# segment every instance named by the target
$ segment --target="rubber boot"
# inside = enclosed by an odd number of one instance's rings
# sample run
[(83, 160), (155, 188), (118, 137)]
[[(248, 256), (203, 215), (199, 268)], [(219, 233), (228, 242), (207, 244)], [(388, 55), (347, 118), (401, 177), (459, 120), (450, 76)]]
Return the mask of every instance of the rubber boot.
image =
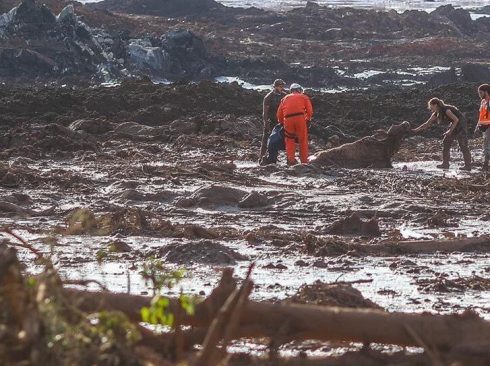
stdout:
[(471, 155), (469, 149), (465, 149), (461, 152), (463, 153), (464, 166), (460, 167), (460, 170), (471, 171)]
[(444, 146), (443, 148), (442, 159), (442, 163), (438, 165), (437, 164), (437, 168), (442, 169), (447, 169), (449, 168), (450, 152), (450, 146), (448, 147)]
[(298, 162), (295, 158), (294, 160), (288, 160), (287, 163), (288, 166), (294, 166), (298, 164)]
[(264, 156), (260, 159), (259, 164), (261, 166), (263, 166), (271, 164), (271, 163), (268, 158), (267, 156)]

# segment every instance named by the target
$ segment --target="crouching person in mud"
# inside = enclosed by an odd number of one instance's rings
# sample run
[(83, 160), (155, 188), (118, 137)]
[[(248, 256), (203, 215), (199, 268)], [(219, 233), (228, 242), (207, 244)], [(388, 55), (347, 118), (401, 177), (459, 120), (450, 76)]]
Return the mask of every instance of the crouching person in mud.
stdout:
[(445, 104), (443, 100), (436, 98), (431, 98), (428, 103), (428, 107), (432, 114), (428, 120), (417, 128), (412, 130), (413, 133), (418, 133), (427, 129), (436, 122), (441, 122), (446, 121), (450, 123), (449, 128), (444, 134), (443, 142), (442, 163), (436, 167), (443, 169), (448, 169), (450, 164), (450, 149), (455, 139), (457, 140), (464, 159), (464, 165), (459, 169), (470, 171), (471, 169), (471, 154), (468, 146), (467, 127), (467, 121), (463, 114), (454, 106)]
[(285, 141), (288, 166), (298, 164), (295, 157), (296, 149), (296, 140), (299, 144), (300, 159), (303, 164), (308, 163), (308, 157), (309, 153), (308, 146), (308, 126), (313, 114), (313, 109), (311, 101), (309, 97), (303, 94), (303, 89), (299, 84), (293, 83), (290, 88), (291, 93), (282, 99), (281, 103), (277, 112), (277, 117), (279, 121), (284, 127)]
[(285, 91), (285, 82), (280, 79), (274, 80), (272, 91), (265, 96), (263, 102), (263, 132), (259, 157), (259, 164), (263, 165), (276, 162), (278, 153), (281, 148), (280, 146), (273, 145), (274, 151), (267, 154), (268, 143), (269, 137), (273, 131), (273, 130), (279, 123), (277, 119), (277, 111), (282, 99), (288, 94)]
[(479, 119), (475, 129), (475, 134), (478, 134), (479, 132), (483, 133), (483, 148), (484, 160), (482, 170), (487, 171), (489, 170), (490, 154), (490, 84), (482, 84), (478, 89), (479, 95), (481, 99), (481, 103), (479, 113)]

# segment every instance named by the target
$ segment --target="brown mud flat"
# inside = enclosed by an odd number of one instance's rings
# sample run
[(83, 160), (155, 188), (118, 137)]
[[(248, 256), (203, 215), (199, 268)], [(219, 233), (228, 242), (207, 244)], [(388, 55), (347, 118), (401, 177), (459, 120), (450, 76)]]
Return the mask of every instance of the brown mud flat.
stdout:
[[(63, 88), (0, 89), (2, 137), (0, 141), (0, 215), (3, 223), (29, 240), (35, 248), (52, 257), (63, 279), (97, 279), (113, 290), (126, 292), (129, 280), (132, 294), (149, 294), (138, 273), (142, 263), (152, 257), (161, 258), (171, 268), (187, 267), (190, 277), (183, 282), (184, 289), (195, 294), (209, 294), (223, 267), (233, 266), (240, 276), (246, 272), (250, 262), (255, 262), (253, 300), (269, 300), (276, 303), (294, 296), (302, 285), (306, 285), (297, 297), (302, 301), (342, 301), (339, 305), (374, 303), (389, 311), (459, 313), (469, 309), (488, 319), (490, 312), (488, 307), (489, 203), (489, 178), (478, 171), (463, 174), (455, 170), (461, 156), (453, 150), (453, 168), (445, 173), (434, 168), (440, 152), (437, 130), (426, 137), (405, 136), (390, 169), (343, 169), (311, 165), (286, 168), (283, 158), (277, 166), (259, 167), (256, 162), (261, 129), (260, 105), (263, 94), (233, 85), (220, 85), (208, 82), (167, 86), (141, 81), (127, 82), (118, 87), (77, 89)], [(475, 84), (463, 84), (437, 89), (411, 89), (394, 93), (390, 90), (368, 93), (312, 94), (317, 113), (312, 130), (312, 153), (325, 149), (331, 124), (356, 139), (405, 120), (420, 121), (426, 118), (425, 103), (428, 96), (439, 95), (460, 106), (474, 124), (477, 104), (474, 99)], [(21, 249), (18, 254), (31, 272), (40, 271), (30, 254)], [(471, 140), (475, 161), (479, 160), (480, 139)], [(368, 113), (346, 113), (346, 109), (361, 104)], [(300, 354), (302, 344), (291, 344), (284, 351)], [(376, 227), (376, 236), (361, 230), (365, 223), (370, 228)], [(337, 347), (327, 342), (327, 350), (320, 353), (328, 355)], [(324, 298), (316, 299), (311, 294), (325, 294)], [(315, 354), (313, 347), (304, 353)]]

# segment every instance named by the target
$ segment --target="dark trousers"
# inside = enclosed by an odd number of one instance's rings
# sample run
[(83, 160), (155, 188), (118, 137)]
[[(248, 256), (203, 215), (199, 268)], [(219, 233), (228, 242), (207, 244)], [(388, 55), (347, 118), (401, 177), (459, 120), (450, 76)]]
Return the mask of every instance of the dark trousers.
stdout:
[(450, 150), (455, 139), (458, 141), (459, 147), (463, 155), (464, 162), (466, 166), (471, 165), (471, 156), (468, 144), (467, 134), (465, 130), (462, 130), (446, 135), (443, 140), (443, 164), (449, 165), (450, 157)]
[(276, 163), (278, 156), (280, 150), (285, 150), (284, 132), (284, 128), (281, 124), (277, 124), (273, 129), (271, 134), (268, 139), (267, 148), (267, 157), (269, 163)]

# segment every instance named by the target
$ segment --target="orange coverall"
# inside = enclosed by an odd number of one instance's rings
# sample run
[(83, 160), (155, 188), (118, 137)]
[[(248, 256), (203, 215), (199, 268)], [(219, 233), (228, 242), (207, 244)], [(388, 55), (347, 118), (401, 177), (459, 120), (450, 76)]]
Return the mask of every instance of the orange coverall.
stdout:
[(301, 93), (294, 92), (283, 98), (277, 112), (277, 118), (280, 123), (284, 125), (285, 133), (285, 140), (287, 159), (289, 163), (293, 163), (295, 160), (296, 144), (295, 140), (297, 139), (299, 143), (300, 159), (302, 163), (308, 163), (308, 156), (309, 152), (308, 147), (308, 136), (307, 123), (312, 117), (313, 113), (313, 109), (311, 101), (309, 97)]

